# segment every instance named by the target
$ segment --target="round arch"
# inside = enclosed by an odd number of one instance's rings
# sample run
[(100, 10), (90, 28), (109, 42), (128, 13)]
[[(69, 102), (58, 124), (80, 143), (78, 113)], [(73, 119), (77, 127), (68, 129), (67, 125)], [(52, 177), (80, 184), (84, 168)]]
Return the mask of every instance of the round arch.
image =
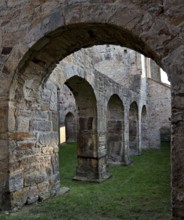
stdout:
[[(134, 49), (155, 60), (160, 66), (164, 68), (169, 75), (173, 91), (172, 110), (173, 108), (172, 121), (173, 125), (177, 125), (173, 133), (177, 137), (173, 139), (173, 170), (173, 194), (174, 216), (181, 216), (181, 204), (179, 191), (183, 196), (183, 191), (179, 190), (183, 187), (183, 169), (184, 160), (180, 157), (182, 148), (181, 150), (179, 146), (183, 139), (180, 129), (183, 133), (183, 122), (179, 123), (178, 114), (183, 118), (184, 112), (180, 110), (184, 91), (183, 82), (183, 65), (184, 53), (182, 27), (182, 19), (176, 15), (175, 9), (170, 13), (171, 6), (181, 8), (179, 1), (176, 2), (166, 1), (162, 4), (156, 3), (154, 4), (134, 1), (132, 4), (127, 0), (122, 3), (105, 1), (105, 3), (89, 3), (85, 1), (75, 3), (63, 1), (60, 6), (56, 5), (51, 8), (46, 15), (38, 15), (34, 17), (39, 21), (27, 26), (31, 29), (26, 37), (24, 33), (19, 39), (14, 39), (12, 45), (13, 49), (5, 64), (2, 71), (3, 76), (7, 74), (8, 78), (2, 76), (0, 119), (4, 126), (1, 132), (2, 150), (4, 157), (1, 159), (6, 161), (6, 167), (9, 167), (10, 162), (7, 158), (9, 146), (9, 143), (14, 141), (21, 137), (25, 138), (27, 134), (14, 134), (13, 130), (14, 126), (14, 120), (11, 125), (7, 125), (8, 121), (14, 114), (16, 107), (13, 102), (7, 103), (11, 83), (13, 83), (10, 95), (10, 100), (14, 102), (14, 94), (23, 98), (26, 90), (27, 104), (31, 101), (29, 95), (30, 90), (33, 84), (33, 90), (37, 88), (50, 73), (59, 59), (80, 48), (90, 46), (87, 41), (93, 44), (112, 43), (128, 47)], [(72, 31), (66, 28), (73, 24), (79, 32), (82, 31), (77, 24), (89, 24), (94, 27), (87, 32), (90, 37), (85, 38), (86, 35), (72, 35)], [(103, 27), (107, 25), (118, 27), (116, 30), (107, 28), (96, 39), (96, 34), (95, 29), (101, 22)], [(2, 178), (4, 182), (9, 182), (9, 176), (8, 171), (12, 169), (3, 170)], [(57, 41), (53, 36), (64, 36), (63, 41), (64, 48), (59, 47), (60, 40)], [(4, 188), (0, 191), (2, 195), (10, 191), (9, 184), (3, 184)], [(66, 39), (70, 34), (76, 38), (69, 43)], [(19, 85), (25, 88), (25, 92), (20, 90)], [(36, 82), (31, 77), (37, 78)], [(65, 26), (65, 32), (61, 32)], [(68, 31), (69, 35), (63, 35)], [(107, 36), (111, 39), (109, 43)], [(57, 44), (54, 45), (54, 39)], [(6, 39), (5, 35), (2, 39)], [(61, 54), (58, 56), (59, 50)]]
[(64, 83), (69, 87), (73, 94), (75, 98), (78, 111), (78, 116), (77, 129), (78, 127), (77, 136), (77, 160), (78, 160), (76, 172), (75, 180), (79, 180), (93, 182), (100, 182), (111, 176), (107, 171), (105, 162), (106, 160), (106, 154), (104, 154), (99, 157), (98, 137), (97, 120), (97, 103), (95, 94), (93, 89), (91, 85), (85, 79), (78, 76), (73, 76)]
[(136, 101), (133, 101), (130, 106), (129, 113), (129, 151), (130, 155), (137, 155), (139, 150), (138, 151), (139, 145), (139, 133), (138, 116), (138, 106)]
[(108, 163), (117, 165), (122, 164), (124, 163), (123, 159), (124, 149), (124, 107), (122, 102), (118, 95), (115, 94), (111, 96), (108, 102), (107, 121), (107, 141), (108, 159)]

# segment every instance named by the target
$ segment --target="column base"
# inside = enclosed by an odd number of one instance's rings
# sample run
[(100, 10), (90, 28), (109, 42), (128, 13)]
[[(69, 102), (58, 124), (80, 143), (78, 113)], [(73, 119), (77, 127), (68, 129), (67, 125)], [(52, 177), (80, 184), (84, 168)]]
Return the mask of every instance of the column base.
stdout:
[(89, 182), (96, 183), (100, 183), (105, 181), (112, 177), (112, 174), (110, 173), (106, 173), (105, 175), (103, 174), (104, 175), (100, 178), (91, 179), (86, 177), (78, 176), (73, 177), (73, 180), (76, 181)]
[(61, 187), (58, 191), (56, 195), (58, 196), (63, 195), (69, 192), (70, 190), (70, 188), (66, 187)]
[(142, 155), (142, 151), (138, 151), (132, 150), (129, 152), (129, 156), (138, 156)]
[(125, 160), (127, 161), (122, 161), (122, 162), (120, 161), (116, 162), (114, 161), (110, 161), (106, 162), (110, 165), (117, 166), (126, 166), (130, 165), (133, 161), (131, 160)]

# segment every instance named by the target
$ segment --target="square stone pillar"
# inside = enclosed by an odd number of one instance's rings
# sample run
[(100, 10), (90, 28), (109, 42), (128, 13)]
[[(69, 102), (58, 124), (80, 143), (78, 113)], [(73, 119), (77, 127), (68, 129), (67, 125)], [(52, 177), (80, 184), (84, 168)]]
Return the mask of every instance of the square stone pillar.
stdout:
[(91, 182), (101, 182), (111, 177), (111, 174), (108, 172), (107, 167), (107, 160), (106, 139), (106, 135), (101, 133), (100, 134), (88, 132), (87, 131), (79, 134), (78, 140), (77, 161), (76, 175), (73, 179), (75, 180)]
[(123, 153), (124, 158), (123, 161), (124, 159), (124, 164), (127, 165), (129, 165), (131, 162), (129, 156), (129, 108), (126, 104), (124, 112), (124, 155)]
[(142, 113), (140, 108), (139, 106), (138, 119), (138, 155), (141, 155), (142, 153), (142, 124), (141, 126), (142, 120)]

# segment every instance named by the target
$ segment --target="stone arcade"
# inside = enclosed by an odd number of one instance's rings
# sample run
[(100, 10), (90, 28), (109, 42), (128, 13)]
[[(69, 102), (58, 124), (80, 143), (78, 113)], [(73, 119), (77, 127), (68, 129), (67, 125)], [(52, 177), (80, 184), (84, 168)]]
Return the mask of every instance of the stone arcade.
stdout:
[[(160, 129), (165, 126), (165, 133), (169, 136), (170, 123), (169, 119), (171, 115), (170, 87), (161, 82), (160, 69), (154, 62), (136, 52), (129, 49), (116, 46), (109, 46), (96, 46), (89, 49), (84, 49), (69, 56), (62, 61), (60, 63), (51, 75), (45, 87), (45, 93), (49, 94), (48, 97), (49, 100), (52, 93), (57, 88), (61, 91), (58, 98), (60, 113), (60, 123), (62, 128), (66, 124), (66, 135), (70, 129), (71, 140), (75, 139), (71, 137), (77, 132), (77, 110), (75, 100), (71, 92), (64, 84), (68, 78), (76, 75), (86, 79), (93, 89), (97, 99), (103, 109), (103, 114), (99, 113), (101, 121), (105, 122), (103, 124), (106, 135), (107, 149), (111, 150), (118, 151), (119, 162), (115, 160), (114, 164), (123, 163), (124, 158), (123, 152), (126, 152), (128, 158), (128, 151), (124, 151), (125, 145), (125, 140), (129, 139), (129, 154), (140, 154), (142, 148), (155, 147), (160, 147)], [(65, 123), (69, 121), (68, 116), (73, 119), (71, 124)], [(83, 94), (84, 99), (88, 100), (87, 94)], [(126, 114), (129, 120), (123, 118)], [(151, 135), (147, 136), (147, 129)], [(68, 142), (68, 134), (65, 141)], [(160, 93), (158, 101), (158, 93)], [(129, 122), (129, 123), (124, 123), (124, 121)], [(97, 112), (99, 110), (97, 105)], [(120, 157), (120, 151), (122, 155)]]
[[(184, 4), (182, 0), (148, 1), (107, 0), (96, 2), (91, 1), (57, 0), (40, 2), (36, 0), (32, 1), (9, 0), (0, 2), (1, 25), (0, 30), (0, 46), (1, 50), (0, 77), (1, 82), (0, 91), (0, 162), (0, 205), (2, 210), (9, 209), (25, 203), (30, 203), (39, 199), (43, 199), (55, 194), (59, 191), (60, 182), (58, 166), (58, 160), (57, 107), (50, 105), (38, 95), (38, 91), (42, 91), (42, 87), (57, 63), (68, 55), (82, 48), (103, 44), (111, 44), (118, 45), (133, 49), (152, 59), (168, 73), (171, 84), (172, 104), (172, 148), (171, 152), (172, 162), (172, 219), (184, 219), (184, 151), (183, 147), (184, 135), (184, 103), (183, 99), (184, 89), (184, 67), (183, 63), (184, 57), (184, 25), (183, 12)], [(89, 121), (89, 129), (88, 133), (91, 137), (91, 146), (94, 152), (88, 164), (94, 164), (90, 174), (98, 179), (109, 177), (104, 161), (105, 156), (104, 145), (104, 134), (103, 125), (95, 127), (96, 120), (99, 112), (88, 103), (89, 118), (83, 117), (84, 111), (80, 110), (82, 138), (86, 139), (83, 130)], [(77, 93), (79, 88), (74, 87), (83, 82), (86, 93), (92, 88), (87, 81), (77, 76), (67, 80), (67, 85), (74, 90), (76, 102), (83, 106), (83, 99)], [(94, 94), (89, 98), (101, 108)], [(82, 154), (87, 153), (84, 148)], [(79, 158), (79, 162), (84, 159)]]

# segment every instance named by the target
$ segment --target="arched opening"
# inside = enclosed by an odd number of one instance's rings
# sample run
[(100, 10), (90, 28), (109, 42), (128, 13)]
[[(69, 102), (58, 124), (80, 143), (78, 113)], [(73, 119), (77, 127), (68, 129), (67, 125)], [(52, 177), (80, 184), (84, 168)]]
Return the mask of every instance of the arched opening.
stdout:
[(66, 143), (75, 142), (76, 142), (77, 138), (77, 129), (76, 122), (74, 116), (70, 111), (69, 114), (68, 112), (65, 118), (65, 127), (66, 139)]
[[(179, 218), (184, 216), (183, 212), (183, 201), (182, 201), (184, 185), (183, 181), (184, 167), (183, 154), (184, 150), (181, 143), (183, 143), (183, 119), (184, 115), (183, 106), (183, 95), (184, 91), (183, 80), (183, 61), (184, 57), (183, 36), (183, 1), (130, 1), (125, 0), (123, 4), (119, 1), (114, 1), (94, 2), (85, 0), (83, 1), (66, 1), (49, 3), (45, 1), (40, 1), (34, 4), (28, 0), (22, 9), (20, 2), (5, 4), (7, 3), (1, 2), (3, 12), (2, 17), (2, 31), (1, 43), (2, 55), (1, 64), (2, 68), (1, 77), (2, 84), (0, 89), (1, 93), (0, 120), (2, 124), (1, 132), (1, 161), (2, 165), (1, 179), (2, 184), (1, 197), (11, 193), (10, 187), (14, 174), (13, 163), (9, 151), (12, 153), (12, 147), (16, 141), (15, 136), (19, 138), (21, 134), (14, 134), (13, 130), (11, 126), (14, 126), (14, 120), (9, 126), (8, 122), (14, 113), (14, 106), (8, 96), (10, 83), (13, 78), (14, 72), (19, 61), (23, 60), (22, 65), (27, 58), (31, 59), (35, 57), (35, 53), (39, 53), (45, 45), (51, 43), (54, 34), (62, 36), (57, 29), (65, 26), (67, 31), (67, 25), (74, 23), (92, 23), (89, 33), (91, 40), (95, 44), (100, 43), (100, 36), (97, 40), (94, 30), (98, 31), (95, 27), (99, 23), (108, 24), (114, 24), (124, 30), (123, 33), (117, 30), (111, 32), (111, 28), (107, 28), (104, 32), (100, 32), (101, 39), (104, 43), (108, 43), (107, 37), (112, 38), (111, 43), (122, 45), (127, 44), (127, 47), (139, 49), (146, 55), (151, 57), (166, 68), (170, 76), (172, 87), (172, 123), (173, 127), (172, 138), (172, 161), (173, 165), (172, 169), (173, 187), (173, 218)], [(48, 50), (54, 53), (60, 51), (64, 54), (68, 54), (75, 48), (86, 46), (86, 36), (80, 30), (80, 26), (78, 26), (79, 33), (77, 38), (72, 32), (73, 40), (73, 45), (67, 43), (67, 35), (61, 43), (65, 47), (62, 51), (56, 42), (56, 50)], [(54, 62), (48, 62), (48, 67), (52, 69), (51, 65), (57, 61), (51, 55), (49, 59), (43, 52), (42, 58), (37, 57), (36, 62), (44, 65), (43, 57)], [(31, 46), (40, 39), (42, 39), (41, 44), (37, 44), (36, 48)], [(8, 201), (3, 201), (2, 204), (10, 205)], [(54, 31), (53, 36), (48, 35)], [(21, 19), (25, 16), (24, 23)], [(30, 53), (26, 55), (28, 48)], [(7, 23), (7, 12), (9, 19)], [(11, 110), (8, 112), (9, 106)]]
[(109, 175), (105, 167), (106, 167), (105, 161), (106, 155), (102, 155), (100, 159), (98, 155), (99, 149), (97, 140), (97, 107), (96, 98), (93, 90), (90, 84), (86, 80), (82, 78), (77, 76), (73, 76), (64, 83), (69, 87), (73, 94), (75, 98), (78, 111), (78, 129), (77, 140), (78, 138), (77, 145), (77, 160), (78, 160), (76, 172), (75, 180), (89, 181), (96, 182), (100, 182), (109, 177)]
[(138, 153), (139, 138), (139, 134), (138, 119), (138, 107), (136, 102), (135, 101), (131, 103), (129, 111), (129, 151), (130, 155), (137, 155)]
[(147, 112), (145, 104), (142, 108), (141, 119), (141, 134), (142, 138), (141, 143), (141, 147), (142, 149), (150, 147), (149, 146), (148, 135), (147, 131), (148, 132), (147, 116)]
[(118, 96), (116, 95), (112, 95), (108, 103), (107, 128), (107, 141), (108, 159), (108, 163), (113, 164), (121, 164), (123, 163), (124, 143), (124, 108), (122, 102)]
[[(77, 50), (82, 47), (87, 47), (91, 45), (98, 44), (108, 43), (124, 45), (128, 47), (133, 48), (153, 58), (158, 61), (156, 54), (151, 51), (139, 38), (134, 38), (131, 33), (112, 25), (112, 29), (109, 29), (109, 25), (92, 24), (86, 25), (82, 24), (80, 25), (69, 26), (68, 29), (61, 29), (57, 30), (53, 33), (51, 33), (39, 42), (37, 42), (29, 52), (25, 58), (22, 62), (17, 70), (17, 74), (13, 82), (12, 89), (13, 92), (10, 95), (11, 104), (10, 111), (16, 109), (16, 112), (27, 112), (33, 114), (39, 109), (44, 110), (45, 111), (45, 115), (40, 116), (34, 120), (27, 119), (25, 123), (28, 127), (25, 133), (21, 134), (21, 130), (10, 129), (10, 135), (12, 132), (13, 141), (17, 142), (17, 137), (23, 138), (24, 142), (28, 136), (37, 146), (43, 145), (49, 148), (53, 153), (53, 155), (47, 154), (48, 158), (49, 158), (47, 166), (51, 167), (51, 172), (55, 178), (56, 182), (52, 185), (53, 189), (51, 193), (47, 188), (48, 195), (53, 195), (57, 192), (59, 183), (59, 177), (57, 157), (57, 137), (55, 127), (57, 121), (56, 110), (49, 107), (45, 96), (45, 101), (41, 104), (39, 104), (39, 97), (36, 93), (36, 91), (40, 91), (40, 88), (51, 72), (54, 68), (54, 64), (67, 55)], [(85, 136), (86, 126), (89, 125), (89, 129), (93, 130), (94, 118), (89, 114), (91, 118), (83, 117), (83, 113), (79, 113), (79, 119), (80, 131), (83, 135), (80, 137), (83, 142), (88, 145), (89, 151), (85, 148), (79, 147), (78, 160), (79, 165), (77, 169), (77, 177), (78, 179), (95, 178), (99, 178), (99, 173), (95, 173), (98, 165), (97, 159), (96, 155), (84, 162), (84, 159), (82, 154), (91, 156), (92, 149), (97, 138), (92, 139), (92, 141), (86, 142)], [(43, 180), (52, 179), (47, 172), (46, 166), (44, 169), (39, 172), (43, 174)], [(91, 132), (87, 130), (87, 135), (94, 137)], [(92, 165), (93, 169), (86, 173), (87, 169)], [(14, 190), (22, 190), (23, 184)], [(26, 201), (27, 204), (37, 199), (35, 197), (30, 201)], [(128, 43), (127, 38), (134, 43), (133, 45)], [(82, 102), (79, 97), (78, 103), (82, 106)], [(77, 100), (78, 95), (78, 91), (74, 93)], [(13, 201), (12, 206), (15, 206), (17, 201)], [(30, 184), (29, 180), (30, 176), (28, 174), (28, 185)], [(84, 40), (80, 41), (83, 34)], [(11, 170), (13, 176), (15, 170)], [(28, 160), (29, 165), (33, 163)], [(15, 120), (17, 124), (17, 114)], [(51, 115), (52, 121), (49, 121)], [(113, 34), (117, 32), (117, 36)], [(78, 110), (82, 112), (82, 108)], [(48, 113), (50, 117), (46, 117)], [(25, 158), (20, 158), (18, 159), (22, 160)], [(66, 38), (69, 41), (66, 43)], [(70, 84), (69, 87), (73, 88)], [(14, 160), (13, 163), (18, 161)], [(126, 37), (123, 37), (124, 33)], [(12, 189), (12, 195), (14, 192)], [(104, 163), (101, 164), (103, 167)], [(32, 108), (30, 112), (30, 107)]]

